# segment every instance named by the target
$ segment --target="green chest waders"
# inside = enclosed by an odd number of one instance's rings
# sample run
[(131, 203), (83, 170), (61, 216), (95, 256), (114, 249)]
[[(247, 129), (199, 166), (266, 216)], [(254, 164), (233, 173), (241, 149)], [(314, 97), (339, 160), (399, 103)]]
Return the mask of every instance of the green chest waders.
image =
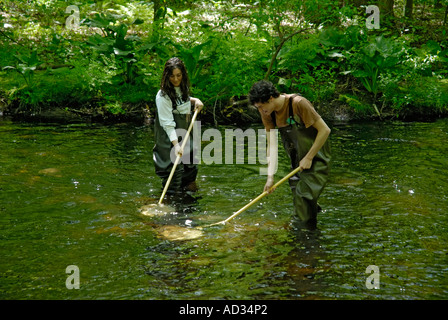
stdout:
[[(317, 201), (327, 182), (328, 178), (331, 155), (329, 140), (327, 140), (314, 158), (312, 162), (311, 168), (298, 173), (289, 179), (290, 187), (292, 191), (295, 211), (300, 220), (306, 224), (313, 225), (317, 222), (317, 214), (320, 210)], [(299, 116), (293, 114), (292, 102), (295, 96), (294, 94), (289, 101), (289, 126), (279, 128), (280, 133), (283, 145), (291, 161), (291, 169), (297, 168), (301, 160), (308, 153), (314, 142), (318, 131), (313, 127), (306, 128)]]
[[(170, 155), (173, 146), (167, 134), (160, 124), (157, 116), (155, 120), (155, 135), (154, 133), (155, 144), (153, 150), (153, 157), (156, 173), (162, 180), (162, 191), (165, 185), (172, 168), (175, 157), (173, 157), (173, 162)], [(173, 194), (181, 191), (182, 188), (188, 185), (196, 180), (198, 170), (197, 166), (194, 162), (194, 153), (192, 137), (195, 135), (191, 132), (187, 143), (180, 162), (176, 169), (167, 191), (167, 194)], [(184, 134), (187, 130), (191, 119), (191, 114), (179, 114), (173, 111), (173, 117), (176, 124), (176, 129), (185, 129)], [(182, 138), (178, 137), (179, 144), (181, 144)]]

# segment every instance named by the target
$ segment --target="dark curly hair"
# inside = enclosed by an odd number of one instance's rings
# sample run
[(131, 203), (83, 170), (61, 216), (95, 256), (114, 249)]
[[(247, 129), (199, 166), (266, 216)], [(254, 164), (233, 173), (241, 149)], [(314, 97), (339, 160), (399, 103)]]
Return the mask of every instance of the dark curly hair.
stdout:
[(252, 105), (256, 103), (265, 103), (272, 97), (276, 98), (279, 97), (280, 93), (279, 92), (270, 81), (261, 80), (253, 85), (249, 92), (249, 100)]
[(166, 95), (170, 98), (174, 105), (177, 97), (176, 92), (174, 87), (170, 81), (170, 77), (173, 73), (174, 69), (179, 69), (182, 73), (182, 79), (180, 87), (182, 94), (182, 100), (186, 102), (189, 98), (190, 92), (190, 83), (188, 75), (184, 64), (182, 60), (176, 57), (172, 57), (166, 62), (162, 76), (161, 84), (160, 88), (163, 96)]

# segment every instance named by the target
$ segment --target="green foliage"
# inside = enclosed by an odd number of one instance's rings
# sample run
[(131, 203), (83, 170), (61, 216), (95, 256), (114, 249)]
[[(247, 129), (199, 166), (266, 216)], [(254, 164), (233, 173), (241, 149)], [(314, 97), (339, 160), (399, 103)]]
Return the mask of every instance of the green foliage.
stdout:
[(287, 70), (293, 73), (299, 72), (302, 73), (308, 73), (325, 62), (322, 55), (325, 51), (319, 46), (320, 42), (317, 36), (313, 35), (306, 39), (300, 39), (296, 42), (284, 46), (277, 57), (279, 61), (277, 67), (279, 71), (283, 70)]
[(385, 86), (384, 93), (384, 99), (389, 104), (396, 115), (399, 116), (411, 114), (417, 110), (420, 110), (422, 114), (442, 114), (448, 112), (448, 81), (431, 77), (418, 76), (399, 83), (394, 82), (390, 82)]
[(23, 78), (28, 86), (30, 87), (34, 84), (32, 83), (34, 72), (37, 67), (41, 62), (37, 55), (37, 51), (35, 50), (30, 54), (17, 54), (13, 56), (18, 60), (15, 66), (7, 66), (3, 67), (3, 70), (14, 70), (18, 72)]
[(348, 94), (340, 94), (338, 100), (348, 105), (352, 108), (357, 112), (362, 113), (368, 113), (369, 108), (370, 110), (370, 105), (367, 104), (354, 95)]
[[(114, 55), (117, 69), (120, 70), (117, 75), (121, 76), (124, 83), (134, 83), (137, 72), (135, 64), (146, 52), (155, 45), (150, 43), (138, 47), (141, 41), (138, 36), (127, 36), (128, 26), (124, 23), (117, 23), (117, 19), (124, 17), (122, 16), (99, 14), (95, 14), (93, 18), (85, 19), (84, 24), (91, 27), (96, 27), (101, 29), (104, 35), (95, 34), (88, 39), (87, 44), (100, 54), (107, 56)], [(140, 24), (144, 22), (137, 18), (132, 24)]]
[(335, 91), (336, 75), (336, 64), (326, 57), (327, 52), (321, 45), (321, 40), (319, 34), (312, 34), (307, 38), (294, 41), (285, 45), (278, 56), (279, 60), (278, 66), (279, 70), (276, 74), (292, 74), (289, 78), (279, 76), (278, 81), (278, 85), (284, 92), (291, 91), (298, 92), (307, 97), (311, 100), (318, 103), (332, 98)]
[(210, 44), (212, 41), (211, 39), (204, 42), (189, 48), (180, 44), (172, 43), (177, 50), (177, 55), (181, 58), (184, 63), (186, 68), (192, 84), (195, 85), (199, 81), (199, 77), (202, 70), (206, 64), (210, 62), (213, 57), (213, 52), (211, 56), (206, 57), (200, 56), (204, 48)]
[(417, 110), (423, 110), (422, 113), (441, 113), (446, 112), (448, 105), (448, 88), (447, 81), (448, 51), (443, 49), (439, 44), (430, 40), (419, 48), (410, 49), (406, 50), (405, 55), (401, 59), (402, 68), (397, 73), (388, 73), (383, 76), (381, 80), (381, 85), (383, 92), (383, 99), (391, 108), (396, 115), (409, 114)]
[(354, 76), (359, 79), (367, 90), (367, 91), (372, 93), (376, 96), (379, 90), (378, 84), (381, 73), (396, 66), (400, 58), (400, 54), (402, 51), (402, 47), (396, 43), (393, 39), (389, 39), (379, 36), (366, 46), (362, 48), (360, 52), (355, 56), (357, 68), (353, 73)]
[(39, 96), (40, 92), (41, 91), (37, 90), (34, 82), (34, 77), (35, 71), (37, 67), (41, 62), (38, 57), (36, 49), (30, 53), (26, 53), (18, 54), (14, 55), (16, 62), (15, 66), (7, 66), (3, 67), (3, 70), (11, 70), (15, 71), (22, 76), (25, 82), (25, 85), (16, 87), (8, 91), (8, 99), (11, 101), (19, 101), (19, 106), (25, 110), (27, 105), (31, 111), (35, 112), (38, 104), (41, 100)]
[(415, 68), (418, 69), (420, 74), (426, 76), (438, 75), (443, 76), (448, 76), (448, 45), (443, 49), (440, 44), (432, 40), (430, 40), (420, 48), (416, 49), (414, 54), (408, 58), (409, 64), (408, 62), (409, 68), (413, 62)]
[[(365, 27), (365, 9), (328, 0), (268, 1), (205, 2), (181, 1), (134, 1), (124, 0), (109, 2), (90, 1), (71, 3), (80, 7), (81, 27), (75, 30), (65, 30), (67, 1), (57, 0), (42, 0), (37, 2), (21, 1), (3, 1), (2, 6), (8, 8), (6, 14), (0, 15), (0, 56), (2, 95), (17, 107), (34, 111), (51, 106), (96, 108), (105, 114), (121, 115), (136, 112), (139, 106), (154, 108), (154, 97), (159, 87), (164, 63), (172, 56), (178, 56), (185, 62), (192, 84), (192, 95), (201, 99), (205, 104), (205, 112), (216, 121), (251, 121), (245, 104), (232, 105), (232, 101), (244, 100), (253, 83), (266, 77), (272, 81), (284, 92), (296, 92), (304, 95), (318, 106), (346, 105), (358, 114), (399, 115), (423, 110), (424, 105), (440, 113), (446, 110), (446, 79), (448, 75), (448, 52), (447, 29), (442, 23), (445, 8), (435, 9), (421, 2), (415, 2), (415, 6), (424, 6), (435, 23), (420, 19), (406, 20), (397, 13), (396, 29), (387, 24), (380, 30), (370, 30)], [(423, 9), (418, 14), (427, 15)]]
[(126, 113), (122, 106), (119, 102), (115, 101), (116, 102), (110, 103), (105, 105), (104, 108), (106, 111), (107, 112), (113, 114), (113, 115), (124, 114)]

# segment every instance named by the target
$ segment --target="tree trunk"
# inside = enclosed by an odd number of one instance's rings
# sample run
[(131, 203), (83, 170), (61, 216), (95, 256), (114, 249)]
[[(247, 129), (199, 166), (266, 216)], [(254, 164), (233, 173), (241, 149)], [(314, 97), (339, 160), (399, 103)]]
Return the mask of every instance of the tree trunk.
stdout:
[(302, 32), (307, 29), (300, 29), (286, 36), (280, 36), (281, 41), (279, 45), (276, 48), (276, 50), (274, 54), (271, 58), (270, 64), (264, 78), (264, 80), (268, 80), (274, 63), (277, 58), (278, 55), (285, 42), (287, 41), (297, 34)]
[(435, 0), (434, 4), (434, 8), (439, 9), (443, 7), (443, 5), (440, 0)]
[(393, 6), (394, 8), (394, 0), (379, 0), (378, 3), (380, 10), (381, 17), (387, 16), (388, 17), (393, 17), (394, 15)]
[(345, 3), (349, 3), (353, 5), (354, 7), (358, 8), (365, 13), (365, 8), (369, 5), (376, 5), (379, 7), (380, 11), (380, 19), (383, 20), (383, 18), (393, 18), (394, 16), (394, 0), (347, 0), (342, 2)]
[(406, 0), (405, 7), (405, 17), (412, 19), (413, 15), (413, 0)]
[(153, 12), (154, 16), (153, 18), (153, 22), (157, 22), (156, 21), (158, 18), (158, 11), (161, 7), (161, 1), (159, 0), (154, 0), (153, 3)]
[(160, 13), (159, 11), (162, 6), (161, 0), (154, 0), (153, 3), (153, 16), (154, 14), (153, 21), (153, 27), (151, 39), (152, 42), (157, 42), (159, 39), (159, 32), (161, 21)]
[(442, 24), (446, 25), (447, 21), (448, 11), (448, 5), (447, 3), (445, 12), (444, 23)]

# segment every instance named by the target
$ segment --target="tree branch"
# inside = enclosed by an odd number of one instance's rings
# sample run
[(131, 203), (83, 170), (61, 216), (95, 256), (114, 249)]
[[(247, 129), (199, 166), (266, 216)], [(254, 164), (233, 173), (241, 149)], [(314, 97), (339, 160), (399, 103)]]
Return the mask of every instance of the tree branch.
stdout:
[(281, 41), (280, 43), (277, 47), (275, 52), (271, 59), (269, 67), (265, 75), (264, 80), (268, 80), (270, 74), (272, 70), (273, 65), (279, 53), (285, 42), (292, 38), (294, 36), (306, 30), (311, 29), (309, 28), (304, 28), (306, 29), (301, 29), (294, 32), (283, 38), (283, 40), (281, 37)]

